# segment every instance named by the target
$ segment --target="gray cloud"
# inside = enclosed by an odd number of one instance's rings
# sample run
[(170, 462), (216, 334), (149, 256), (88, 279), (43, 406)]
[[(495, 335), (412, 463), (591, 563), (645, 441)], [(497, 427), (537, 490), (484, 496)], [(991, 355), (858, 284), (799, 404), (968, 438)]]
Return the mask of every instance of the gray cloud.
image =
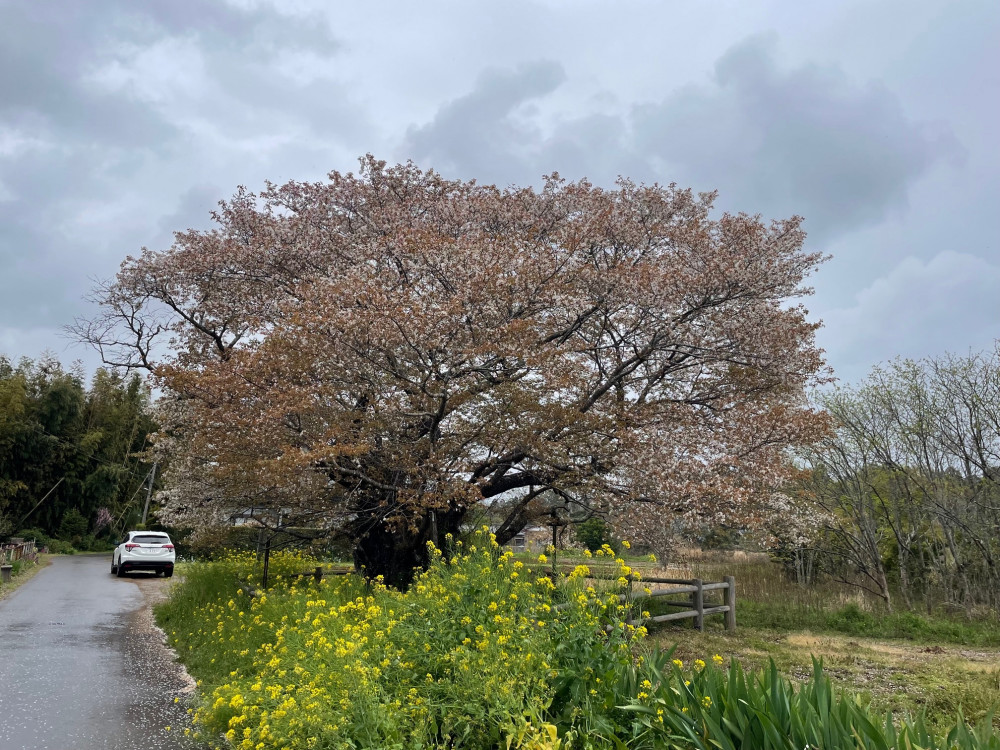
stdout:
[[(537, 158), (530, 151), (543, 136), (523, 110), (526, 104), (552, 93), (566, 80), (562, 66), (550, 61), (539, 61), (510, 71), (490, 70), (480, 76), (473, 91), (443, 106), (428, 125), (409, 128), (402, 150), (406, 157), (432, 164), (438, 171), (458, 173), (501, 183), (524, 181), (528, 171), (536, 167)], [(526, 179), (531, 182), (538, 177), (537, 172)]]
[(979, 344), (999, 332), (991, 293), (1000, 265), (991, 228), (1000, 188), (994, 130), (1000, 99), (996, 43), (1000, 9), (997, 3), (920, 0), (817, 6), (780, 2), (672, 6), (641, 1), (568, 8), (565, 4), (525, 0), (484, 7), (446, 2), (331, 5), (323, 0), (97, 0), (78, 4), (48, 0), (0, 0), (0, 352), (16, 356), (52, 348), (66, 358), (78, 355), (53, 333), (82, 313), (91, 278), (108, 276), (139, 246), (165, 247), (176, 229), (209, 226), (208, 212), (240, 183), (257, 190), (265, 180), (320, 179), (329, 169), (352, 169), (359, 153), (414, 160), (450, 175), (506, 184), (535, 184), (549, 171), (610, 185), (618, 175), (720, 191), (719, 208), (762, 212), (766, 216), (805, 215), (811, 247), (835, 253), (814, 279), (818, 293), (810, 302), (829, 325), (820, 336), (838, 370), (848, 373), (883, 358)]
[[(171, 230), (208, 224), (208, 211), (239, 182), (252, 177), (256, 188), (265, 176), (278, 177), (267, 165), (277, 160), (295, 176), (325, 173), (332, 161), (323, 141), (366, 126), (345, 89), (331, 78), (326, 62), (341, 51), (326, 17), (316, 12), (289, 15), (281, 4), (244, 7), (200, 0), (142, 3), (114, 0), (85, 4), (56, 3), (51, 0), (4, 1), (0, 29), (0, 281), (0, 318), (11, 341), (16, 329), (55, 330), (81, 312), (90, 278), (112, 274), (122, 257), (144, 244), (169, 243)], [(226, 172), (222, 188), (209, 201), (199, 184), (216, 183), (214, 171)]]
[(884, 276), (875, 279), (857, 293), (850, 305), (830, 310), (824, 315), (825, 327), (820, 332), (819, 341), (838, 365), (838, 375), (844, 382), (857, 382), (865, 375), (871, 364), (897, 356), (916, 358), (948, 351), (961, 354), (990, 348), (998, 333), (996, 321), (1000, 319), (1000, 299), (995, 292), (1000, 286), (1000, 264), (968, 253), (944, 251), (925, 261), (917, 258), (906, 258)]
[(637, 109), (633, 117), (636, 146), (640, 152), (658, 156), (684, 180), (702, 188), (719, 188), (726, 205), (770, 215), (801, 214), (813, 238), (822, 240), (881, 221), (888, 213), (906, 208), (908, 188), (937, 161), (960, 151), (949, 131), (908, 120), (897, 98), (880, 83), (855, 84), (836, 68), (809, 65), (783, 72), (774, 61), (774, 41), (769, 37), (755, 37), (731, 49), (718, 61), (711, 85), (680, 90), (662, 102)]
[(623, 115), (599, 114), (560, 120), (547, 129), (540, 114), (519, 115), (525, 102), (550, 96), (565, 78), (548, 62), (482, 78), (470, 93), (443, 106), (431, 122), (410, 131), (403, 150), (417, 160), (440, 168), (500, 181), (533, 182), (550, 171), (607, 183), (620, 174), (649, 181), (672, 181), (701, 190), (719, 189), (721, 207), (776, 216), (805, 215), (811, 236), (819, 242), (881, 221), (888, 213), (906, 208), (908, 188), (941, 159), (961, 152), (947, 129), (909, 121), (895, 96), (878, 83), (857, 85), (835, 68), (809, 65), (785, 71), (776, 64), (771, 37), (753, 37), (733, 47), (719, 59), (709, 83), (682, 87), (658, 101), (636, 105)]

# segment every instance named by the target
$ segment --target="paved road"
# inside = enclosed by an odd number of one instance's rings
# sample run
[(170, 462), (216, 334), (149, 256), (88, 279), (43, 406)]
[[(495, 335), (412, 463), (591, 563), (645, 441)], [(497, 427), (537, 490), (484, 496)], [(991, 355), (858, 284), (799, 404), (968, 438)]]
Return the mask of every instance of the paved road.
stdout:
[(110, 575), (110, 554), (52, 558), (50, 564), (0, 602), (0, 750), (178, 750), (192, 747), (181, 734), (188, 721), (184, 697), (190, 690), (190, 682), (162, 644), (162, 636), (152, 623), (148, 604), (162, 597), (169, 580), (136, 573), (133, 577), (117, 578)]

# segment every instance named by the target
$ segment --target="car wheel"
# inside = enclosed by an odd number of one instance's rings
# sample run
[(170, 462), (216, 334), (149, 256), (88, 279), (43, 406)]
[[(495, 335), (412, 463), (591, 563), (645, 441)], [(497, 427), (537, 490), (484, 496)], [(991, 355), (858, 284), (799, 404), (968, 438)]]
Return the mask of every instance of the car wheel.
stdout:
[(114, 560), (112, 560), (111, 569), (111, 574), (113, 575), (117, 573), (118, 568), (119, 567), (114, 564)]
[(164, 575), (166, 576), (164, 577), (172, 577), (173, 573), (173, 570), (171, 569), (166, 571), (165, 571)]
[(125, 573), (125, 571), (122, 565), (119, 565), (116, 571), (117, 578), (118, 577), (124, 577)]

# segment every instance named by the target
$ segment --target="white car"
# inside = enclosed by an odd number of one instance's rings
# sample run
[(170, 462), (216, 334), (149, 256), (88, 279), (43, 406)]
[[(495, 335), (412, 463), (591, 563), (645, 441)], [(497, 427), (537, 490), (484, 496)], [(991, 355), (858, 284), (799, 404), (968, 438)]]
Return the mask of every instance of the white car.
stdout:
[(168, 534), (161, 532), (129, 531), (113, 552), (111, 572), (121, 578), (127, 572), (138, 570), (154, 571), (157, 575), (172, 576), (175, 562), (175, 553), (174, 546)]

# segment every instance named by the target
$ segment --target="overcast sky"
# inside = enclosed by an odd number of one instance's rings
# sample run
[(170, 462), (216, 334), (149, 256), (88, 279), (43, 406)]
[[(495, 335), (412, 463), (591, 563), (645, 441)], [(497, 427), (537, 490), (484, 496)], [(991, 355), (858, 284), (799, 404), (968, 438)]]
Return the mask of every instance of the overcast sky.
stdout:
[(853, 383), (881, 360), (985, 349), (1000, 335), (1000, 257), (995, 220), (1000, 208), (1000, 4), (994, 0), (912, 0), (804, 3), (799, 0), (542, 0), (335, 3), (321, 0), (88, 0), (0, 0), (0, 355), (37, 357), (45, 350), (96, 367), (95, 355), (60, 336), (61, 327), (92, 312), (84, 298), (95, 278), (110, 278), (126, 255), (169, 245), (173, 230), (209, 227), (209, 211), (240, 184), (259, 190), (265, 180), (320, 179), (330, 170), (351, 171), (365, 152), (390, 161), (412, 160), (446, 175), (502, 184), (535, 184), (548, 172), (610, 185), (618, 175), (720, 192), (718, 207), (780, 217), (804, 215), (810, 247), (833, 255), (814, 277), (810, 313), (825, 322), (819, 339), (840, 379)]

